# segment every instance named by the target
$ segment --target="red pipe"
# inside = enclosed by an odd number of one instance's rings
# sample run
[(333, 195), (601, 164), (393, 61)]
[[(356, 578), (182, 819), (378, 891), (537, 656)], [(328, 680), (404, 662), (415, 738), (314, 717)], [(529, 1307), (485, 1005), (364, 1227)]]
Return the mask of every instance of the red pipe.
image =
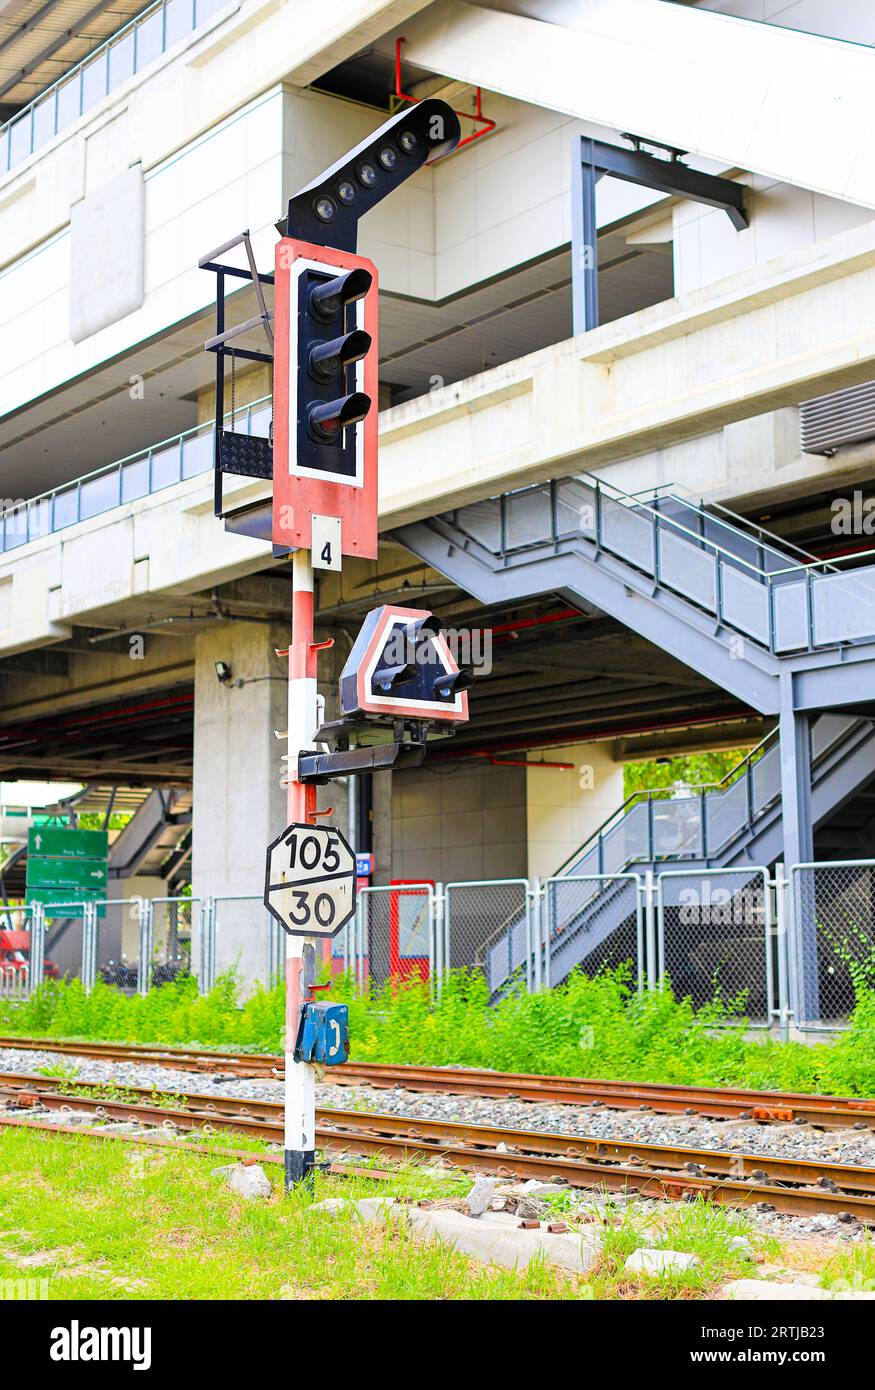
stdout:
[[(459, 141), (457, 150), (496, 129), (496, 122), (483, 115), (481, 105), (481, 89), (478, 85), (475, 89), (475, 113), (466, 112), (453, 108), (455, 113), (462, 119), (479, 123), (482, 127)], [(403, 92), (401, 70), (401, 45), (406, 41), (404, 37), (398, 37), (395, 46), (395, 91), (394, 96), (398, 99), (416, 103), (418, 98)]]
[(585, 615), (577, 608), (566, 608), (553, 613), (506, 623), (493, 625), (490, 630), (493, 635), (506, 633), (510, 634), (520, 630), (531, 628), (551, 623), (568, 621), (574, 619), (582, 619)]
[(17, 742), (26, 741), (29, 734), (35, 736), (44, 731), (62, 735), (80, 727), (103, 723), (119, 716), (129, 720), (132, 715), (142, 716), (150, 712), (171, 709), (181, 709), (193, 706), (194, 694), (188, 693), (173, 697), (149, 701), (129, 706), (117, 706), (89, 715), (77, 715), (73, 712), (66, 724), (58, 720), (23, 721), (17, 724), (0, 726), (0, 741), (11, 739)]
[(746, 719), (756, 716), (757, 712), (749, 708), (723, 713), (716, 711), (709, 715), (696, 718), (681, 717), (662, 722), (651, 722), (642, 724), (621, 726), (606, 730), (590, 726), (567, 731), (551, 739), (542, 737), (518, 742), (511, 740), (485, 748), (435, 751), (429, 755), (431, 760), (458, 760), (475, 756), (490, 757), (495, 753), (557, 747), (562, 747), (577, 740), (605, 741), (626, 735), (712, 725)]
[(540, 760), (534, 761), (524, 759), (502, 758), (489, 753), (475, 751), (467, 755), (461, 753), (461, 757), (468, 756), (474, 758), (483, 758), (488, 760), (491, 765), (506, 766), (535, 767), (543, 767), (560, 770), (574, 770), (575, 764), (566, 762)]

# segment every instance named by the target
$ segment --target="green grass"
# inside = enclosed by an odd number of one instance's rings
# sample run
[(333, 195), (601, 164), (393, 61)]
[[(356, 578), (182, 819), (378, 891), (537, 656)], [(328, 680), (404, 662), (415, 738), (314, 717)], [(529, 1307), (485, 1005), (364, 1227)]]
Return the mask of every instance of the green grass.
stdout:
[(863, 1291), (872, 1292), (875, 1288), (875, 1244), (868, 1235), (862, 1244), (840, 1250), (822, 1269), (820, 1281), (821, 1286), (836, 1292), (845, 1291)]
[[(410, 1163), (390, 1180), (318, 1175), (313, 1194), (282, 1195), (280, 1165), (264, 1165), (275, 1191), (267, 1202), (244, 1202), (210, 1174), (229, 1146), (263, 1154), (265, 1145), (222, 1136), (211, 1155), (73, 1135), (50, 1135), (21, 1128), (0, 1131), (0, 1279), (47, 1279), (49, 1299), (424, 1299), (513, 1299), (706, 1298), (719, 1283), (753, 1270), (750, 1254), (731, 1249), (731, 1236), (750, 1232), (746, 1215), (701, 1202), (665, 1206), (658, 1216), (635, 1208), (589, 1210), (605, 1241), (597, 1266), (585, 1277), (575, 1278), (538, 1261), (521, 1271), (482, 1265), (436, 1243), (415, 1244), (401, 1215), (382, 1226), (365, 1225), (351, 1209), (336, 1215), (309, 1209), (325, 1196), (395, 1195), (401, 1198), (463, 1198), (471, 1181), (460, 1175), (438, 1178)], [(627, 1255), (639, 1245), (695, 1251), (702, 1262), (692, 1271), (660, 1277), (632, 1277), (622, 1269)], [(582, 1200), (562, 1193), (553, 1205), (557, 1214)]]
[[(539, 1264), (519, 1273), (480, 1266), (444, 1247), (414, 1245), (403, 1221), (391, 1221), (385, 1228), (363, 1224), (352, 1210), (336, 1215), (308, 1210), (312, 1197), (283, 1197), (279, 1165), (265, 1166), (276, 1192), (267, 1202), (244, 1202), (209, 1173), (223, 1159), (76, 1136), (52, 1136), (20, 1130), (5, 1130), (0, 1138), (0, 1279), (48, 1279), (51, 1299), (540, 1299), (579, 1296), (576, 1283)], [(408, 1168), (390, 1186), (395, 1194), (465, 1195), (465, 1181), (437, 1181)], [(363, 1178), (318, 1178), (314, 1197), (386, 1195), (387, 1182)]]
[[(736, 1278), (757, 1276), (753, 1252), (776, 1253), (777, 1241), (755, 1235), (747, 1214), (697, 1198), (694, 1202), (665, 1207), (657, 1217), (631, 1204), (617, 1211), (612, 1222), (605, 1228), (602, 1255), (590, 1281), (593, 1297), (600, 1299), (631, 1297), (651, 1299), (703, 1298), (720, 1284)], [(693, 1268), (648, 1275), (627, 1273), (624, 1268), (626, 1259), (638, 1248), (657, 1249), (696, 1254), (699, 1262)], [(733, 1237), (748, 1238), (749, 1250), (732, 1248)]]
[[(856, 1096), (875, 1096), (875, 990), (860, 987), (850, 1028), (831, 1042), (815, 1045), (746, 1039), (742, 1028), (720, 1026), (738, 1020), (738, 1002), (716, 1002), (697, 1013), (689, 1000), (677, 1000), (669, 989), (639, 997), (631, 987), (624, 969), (592, 979), (576, 973), (563, 985), (539, 995), (515, 994), (489, 1008), (485, 980), (476, 972), (455, 971), (446, 985), (440, 1007), (430, 1004), (427, 988), (415, 983), (360, 995), (349, 978), (335, 981), (332, 997), (349, 1003), (353, 1060), (389, 1063), (454, 1064), (509, 1070), (635, 1080), (831, 1092)], [(241, 1005), (235, 980), (229, 974), (202, 998), (191, 978), (167, 984), (143, 997), (129, 997), (100, 981), (87, 997), (78, 982), (44, 984), (30, 1001), (0, 1003), (0, 1032), (6, 1034), (216, 1047), (276, 1053), (282, 1050), (283, 989), (258, 990)]]

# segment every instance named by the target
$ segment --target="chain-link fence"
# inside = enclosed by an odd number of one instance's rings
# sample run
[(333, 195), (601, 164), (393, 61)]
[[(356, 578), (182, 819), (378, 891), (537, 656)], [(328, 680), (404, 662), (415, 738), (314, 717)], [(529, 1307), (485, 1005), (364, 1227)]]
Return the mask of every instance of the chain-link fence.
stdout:
[[(860, 989), (875, 986), (875, 860), (796, 865), (776, 875), (777, 895), (767, 869), (757, 866), (720, 870), (665, 870), (652, 876), (636, 874), (555, 876), (542, 883), (519, 878), (434, 884), (400, 883), (360, 890), (355, 918), (322, 949), (330, 972), (350, 971), (360, 984), (427, 979), (436, 997), (449, 969), (483, 969), (494, 1001), (518, 983), (531, 990), (559, 985), (577, 968), (591, 976), (601, 969), (627, 965), (639, 991), (668, 978), (675, 993), (701, 1007), (721, 999), (757, 1027), (789, 1018), (802, 1029), (836, 1029), (846, 1024)], [(43, 979), (80, 979), (88, 990), (98, 978), (129, 993), (148, 990), (191, 971), (205, 993), (221, 972), (237, 967), (246, 980), (272, 984), (284, 977), (285, 933), (255, 894), (0, 907), (0, 997), (23, 998)]]
[(284, 931), (265, 906), (262, 897), (255, 895), (223, 895), (212, 898), (208, 929), (198, 934), (205, 944), (198, 952), (198, 976), (203, 993), (214, 985), (218, 975), (244, 965), (247, 978), (270, 984), (281, 978), (284, 966)]
[[(442, 974), (442, 949), (436, 933), (434, 893), (431, 883), (406, 883), (365, 887), (358, 895), (354, 956), (358, 980), (380, 985), (389, 980), (435, 982)], [(340, 938), (351, 929), (346, 927), (335, 940), (340, 949)]]
[(524, 980), (530, 989), (533, 985), (533, 949), (532, 890), (527, 879), (504, 879), (450, 883), (445, 888), (445, 970), (465, 967), (481, 969), (486, 975), (491, 994), (504, 990), (518, 980)]
[(875, 988), (875, 860), (795, 865), (789, 874), (791, 1001), (798, 1026), (805, 1029), (834, 1028), (845, 1025), (861, 990)]
[(43, 972), (46, 978), (61, 980), (80, 978), (88, 987), (92, 971), (90, 951), (93, 940), (91, 903), (69, 901), (65, 903), (45, 903), (44, 908), (44, 921), (45, 927)]
[(159, 985), (193, 973), (193, 943), (201, 936), (204, 905), (200, 898), (186, 897), (155, 898), (148, 902), (148, 940), (141, 972), (141, 989), (145, 990), (154, 985)]
[(96, 904), (96, 930), (94, 963), (95, 977), (132, 995), (140, 988), (140, 963), (144, 953), (149, 912), (148, 901), (138, 897), (126, 899), (107, 899)]
[(544, 964), (543, 981), (548, 988), (564, 981), (575, 967), (591, 977), (601, 970), (627, 966), (639, 992), (644, 990), (646, 966), (641, 878), (636, 874), (553, 877), (545, 880), (542, 929)]
[(759, 867), (719, 870), (666, 871), (656, 876), (657, 972), (660, 980), (668, 979), (677, 998), (690, 998), (697, 1009), (718, 999), (756, 1026), (767, 1026), (778, 1011), (775, 989), (777, 938), (772, 929), (772, 901), (768, 870)]
[(4, 905), (0, 910), (0, 999), (25, 999), (42, 979), (42, 969), (39, 950), (35, 950), (35, 932), (34, 921), (39, 915), (33, 906), (16, 906)]

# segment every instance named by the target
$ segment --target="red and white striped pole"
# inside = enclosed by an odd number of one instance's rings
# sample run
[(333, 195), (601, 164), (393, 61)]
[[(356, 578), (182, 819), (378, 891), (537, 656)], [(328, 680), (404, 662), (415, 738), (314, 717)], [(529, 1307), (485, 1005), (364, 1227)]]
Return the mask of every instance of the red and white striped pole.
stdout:
[[(288, 823), (311, 823), (315, 821), (316, 788), (297, 781), (299, 751), (312, 747), (317, 724), (317, 652), (314, 645), (314, 582), (310, 551), (302, 548), (293, 552), (292, 613), (292, 633), (289, 651), (288, 726)], [(311, 1064), (295, 1061), (294, 1051), (303, 993), (302, 968), (306, 946), (315, 947), (314, 939), (286, 934), (285, 1090), (284, 1133), (286, 1191), (311, 1177), (315, 1159), (315, 1070)]]

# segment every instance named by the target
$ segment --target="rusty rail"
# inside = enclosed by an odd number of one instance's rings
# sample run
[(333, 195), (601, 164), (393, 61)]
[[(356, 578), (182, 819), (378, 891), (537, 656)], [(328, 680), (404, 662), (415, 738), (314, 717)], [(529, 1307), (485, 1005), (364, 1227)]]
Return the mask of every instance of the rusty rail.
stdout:
[[(875, 1100), (792, 1092), (758, 1091), (729, 1087), (706, 1087), (499, 1072), (487, 1070), (351, 1062), (327, 1072), (323, 1082), (341, 1085), (364, 1085), (376, 1089), (401, 1087), (409, 1091), (461, 1094), (534, 1103), (650, 1109), (660, 1113), (696, 1114), (714, 1118), (749, 1118), (757, 1122), (809, 1123), (827, 1129), (859, 1124), (875, 1129)], [(95, 1059), (140, 1062), (243, 1079), (282, 1079), (284, 1058), (276, 1055), (239, 1053), (208, 1049), (150, 1048), (145, 1046), (0, 1037), (0, 1047), (50, 1051)]]
[[(324, 1151), (378, 1154), (403, 1158), (428, 1156), (469, 1172), (488, 1172), (511, 1178), (559, 1178), (576, 1187), (635, 1192), (653, 1197), (680, 1198), (701, 1195), (711, 1200), (745, 1206), (765, 1202), (778, 1210), (800, 1214), (844, 1212), (871, 1226), (875, 1223), (875, 1169), (861, 1166), (613, 1140), (320, 1108), (317, 1112), (317, 1140)], [(55, 1111), (75, 1108), (93, 1111), (97, 1120), (117, 1120), (178, 1130), (229, 1131), (278, 1144), (282, 1142), (282, 1103), (169, 1092), (179, 1104), (156, 1104), (148, 1087), (124, 1087), (134, 1100), (85, 1094), (98, 1088), (85, 1083), (65, 1083), (67, 1094), (53, 1090), (54, 1080), (26, 1075), (0, 1078), (0, 1098), (16, 1110), (38, 1106)]]

